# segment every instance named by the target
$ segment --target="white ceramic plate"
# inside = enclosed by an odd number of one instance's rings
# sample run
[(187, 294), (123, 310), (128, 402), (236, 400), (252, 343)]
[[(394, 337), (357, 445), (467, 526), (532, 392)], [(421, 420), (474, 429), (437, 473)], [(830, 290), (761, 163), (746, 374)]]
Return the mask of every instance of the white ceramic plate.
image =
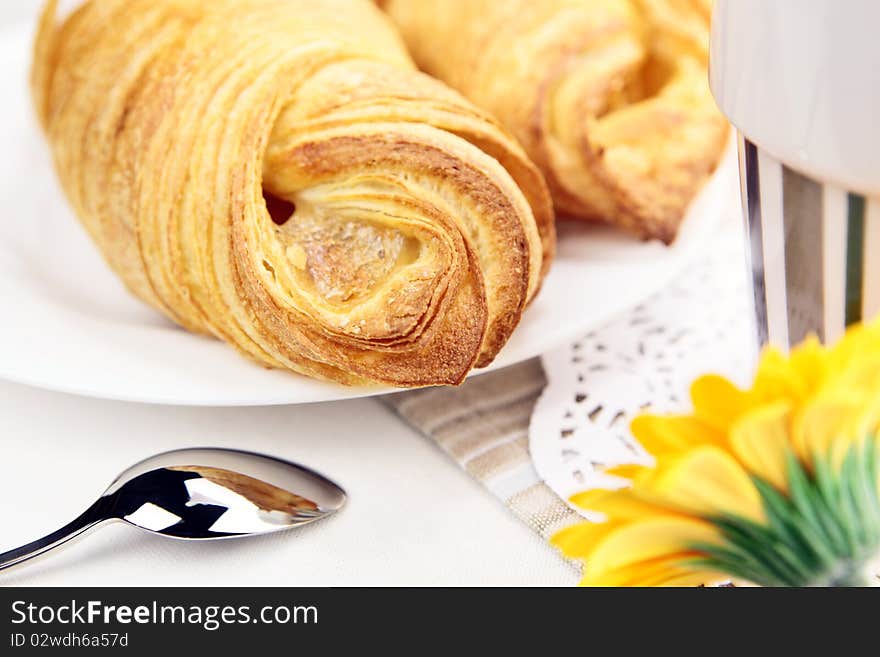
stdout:
[[(0, 142), (5, 147), (0, 163), (0, 318), (0, 378), (54, 390), (102, 398), (183, 405), (274, 405), (336, 400), (389, 392), (379, 388), (346, 388), (279, 371), (268, 371), (249, 362), (220, 342), (188, 334), (128, 294), (106, 266), (67, 205), (56, 182), (45, 145), (33, 119), (26, 80), (30, 56), (29, 28), (0, 31), (0, 86), (6, 93), (0, 108)], [(530, 307), (516, 333), (488, 371), (496, 370), (538, 355), (601, 324), (663, 286), (704, 243), (722, 213), (736, 197), (733, 152), (692, 207), (679, 239), (670, 249), (655, 243), (641, 243), (610, 230), (580, 225), (561, 226), (559, 257), (537, 301)]]

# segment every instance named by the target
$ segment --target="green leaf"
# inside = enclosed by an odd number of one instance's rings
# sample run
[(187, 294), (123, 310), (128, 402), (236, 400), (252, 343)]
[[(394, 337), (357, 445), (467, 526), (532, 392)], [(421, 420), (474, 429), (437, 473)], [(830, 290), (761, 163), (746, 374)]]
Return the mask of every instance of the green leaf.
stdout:
[(733, 546), (721, 546), (710, 543), (695, 543), (692, 548), (706, 556), (696, 558), (688, 562), (693, 565), (725, 573), (733, 577), (742, 579), (754, 583), (760, 583), (765, 586), (782, 586), (786, 584), (762, 563), (756, 559), (749, 553)]
[(856, 491), (858, 495), (860, 514), (864, 521), (865, 541), (865, 547), (869, 549), (880, 541), (880, 501), (877, 494), (877, 480), (872, 478), (872, 468), (870, 464), (875, 457), (875, 439), (868, 435), (859, 447), (859, 453), (856, 459), (858, 478)]
[(869, 547), (880, 543), (880, 496), (878, 496), (878, 483), (876, 466), (877, 458), (877, 440), (875, 436), (868, 435), (865, 439), (860, 460), (860, 473), (862, 492), (864, 503), (863, 516), (868, 527), (868, 539)]
[(690, 562), (697, 567), (713, 568), (764, 586), (852, 585), (862, 583), (866, 561), (880, 550), (880, 499), (877, 476), (880, 471), (880, 448), (875, 435), (849, 449), (838, 469), (833, 468), (831, 453), (814, 459), (812, 472), (808, 471), (793, 452), (785, 455), (789, 489), (787, 495), (762, 478), (752, 478), (760, 495), (767, 520), (766, 524), (731, 515), (706, 518), (719, 530), (724, 544), (699, 544), (688, 546), (699, 554)]
[(717, 526), (729, 543), (751, 554), (779, 579), (789, 586), (797, 586), (803, 577), (803, 573), (777, 536), (771, 529), (744, 518), (728, 516), (723, 518), (714, 518), (709, 520)]
[(809, 522), (803, 515), (799, 514), (794, 504), (769, 483), (759, 478), (753, 478), (755, 485), (761, 495), (767, 517), (771, 527), (778, 533), (782, 541), (786, 543), (792, 552), (798, 555), (799, 560), (805, 568), (811, 571), (826, 567), (834, 562), (834, 556), (825, 543), (822, 536), (814, 531)]
[(854, 553), (859, 553), (866, 542), (864, 519), (859, 502), (859, 495), (857, 491), (859, 470), (857, 462), (856, 445), (851, 445), (847, 451), (840, 469), (839, 479), (840, 483), (840, 491), (841, 509), (851, 531), (854, 542)]
[(833, 518), (828, 519), (828, 508), (821, 493), (810, 480), (804, 467), (792, 450), (788, 450), (786, 454), (786, 470), (791, 498), (798, 512), (809, 521), (830, 551), (835, 555), (842, 556), (847, 555), (847, 539), (843, 532)]
[(822, 457), (818, 457), (813, 460), (815, 472), (815, 482), (827, 508), (828, 517), (833, 520), (840, 529), (845, 539), (845, 545), (841, 555), (852, 555), (858, 548), (858, 542), (850, 519), (842, 503), (842, 495), (840, 491), (839, 478), (834, 474), (829, 460)]

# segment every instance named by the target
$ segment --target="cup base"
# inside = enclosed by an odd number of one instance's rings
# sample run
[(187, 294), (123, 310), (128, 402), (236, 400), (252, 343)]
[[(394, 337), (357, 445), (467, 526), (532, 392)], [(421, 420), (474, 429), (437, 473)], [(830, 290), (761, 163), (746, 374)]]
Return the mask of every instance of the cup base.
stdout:
[(848, 325), (880, 315), (880, 201), (810, 177), (787, 166), (740, 134), (739, 138), (739, 160), (744, 215), (759, 345), (772, 344), (785, 350), (814, 334), (826, 344), (836, 342)]

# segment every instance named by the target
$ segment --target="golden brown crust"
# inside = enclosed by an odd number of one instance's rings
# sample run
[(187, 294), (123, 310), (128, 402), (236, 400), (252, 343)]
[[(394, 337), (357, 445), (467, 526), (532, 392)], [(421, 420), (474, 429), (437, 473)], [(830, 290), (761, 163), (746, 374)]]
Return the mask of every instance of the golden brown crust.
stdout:
[(555, 246), (550, 199), (543, 179), (510, 134), (485, 113), (442, 84), (414, 70), (400, 40), (378, 9), (365, 0), (211, 0), (92, 0), (58, 25), (53, 1), (47, 7), (35, 47), (33, 96), (66, 194), (110, 265), (136, 294), (191, 331), (217, 336), (259, 363), (348, 384), (375, 383), (410, 386), (460, 383), (474, 366), (488, 364), (507, 341), (545, 274)]
[(420, 67), (461, 91), (477, 104), (495, 114), (512, 131), (544, 173), (558, 212), (569, 217), (613, 223), (640, 237), (672, 242), (688, 205), (720, 159), (727, 136), (727, 124), (713, 103), (706, 79), (710, 0), (384, 0), (379, 3), (397, 23)]

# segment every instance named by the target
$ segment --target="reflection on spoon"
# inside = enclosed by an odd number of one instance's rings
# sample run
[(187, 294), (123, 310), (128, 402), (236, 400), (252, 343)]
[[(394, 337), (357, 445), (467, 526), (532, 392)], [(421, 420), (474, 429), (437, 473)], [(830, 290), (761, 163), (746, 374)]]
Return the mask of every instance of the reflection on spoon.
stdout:
[(90, 508), (78, 518), (61, 529), (35, 542), (0, 555), (0, 570), (15, 566), (63, 545), (92, 528), (109, 521), (123, 521), (146, 531), (174, 538), (194, 540), (230, 538), (269, 533), (303, 525), (332, 514), (344, 505), (347, 496), (340, 487), (321, 475), (302, 466), (275, 458), (243, 451), (220, 449), (186, 449), (158, 455), (139, 463), (122, 473)]

